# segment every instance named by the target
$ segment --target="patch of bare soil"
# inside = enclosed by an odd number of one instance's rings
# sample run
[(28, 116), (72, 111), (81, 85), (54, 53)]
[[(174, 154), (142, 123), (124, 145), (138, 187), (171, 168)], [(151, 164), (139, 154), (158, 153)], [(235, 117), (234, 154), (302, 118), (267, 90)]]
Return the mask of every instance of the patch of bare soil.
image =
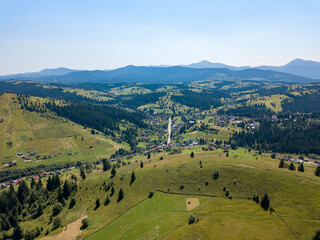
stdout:
[(88, 216), (85, 216), (67, 225), (62, 232), (57, 235), (51, 236), (47, 236), (41, 239), (44, 240), (66, 240), (64, 239), (72, 240), (76, 239), (78, 235), (80, 235), (82, 230), (80, 230), (80, 228), (82, 225), (81, 221)]
[(199, 206), (200, 205), (199, 198), (186, 198), (186, 205), (187, 211), (191, 211), (193, 209)]

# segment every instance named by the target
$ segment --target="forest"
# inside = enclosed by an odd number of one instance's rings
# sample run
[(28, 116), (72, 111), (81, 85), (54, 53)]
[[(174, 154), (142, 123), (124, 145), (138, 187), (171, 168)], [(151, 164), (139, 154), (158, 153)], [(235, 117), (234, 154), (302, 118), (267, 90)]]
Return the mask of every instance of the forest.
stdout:
[(185, 105), (189, 107), (198, 108), (202, 110), (207, 110), (211, 108), (212, 105), (215, 108), (223, 105), (220, 99), (220, 98), (224, 97), (228, 96), (227, 95), (220, 91), (201, 92), (196, 92), (188, 90), (183, 90), (181, 91), (182, 95), (172, 95), (171, 98), (174, 101), (183, 105)]
[(260, 127), (253, 132), (247, 132), (243, 131), (234, 133), (231, 139), (235, 141), (238, 146), (251, 148), (259, 150), (269, 151), (282, 153), (309, 154), (320, 154), (320, 123), (313, 123), (303, 119), (296, 121), (293, 119), (280, 122), (276, 122), (261, 120)]
[(247, 117), (252, 118), (263, 117), (264, 114), (270, 115), (274, 114), (274, 112), (267, 108), (266, 105), (261, 103), (261, 104), (248, 105), (244, 105), (239, 107), (226, 109), (222, 109), (218, 111), (218, 114), (225, 114), (234, 116)]

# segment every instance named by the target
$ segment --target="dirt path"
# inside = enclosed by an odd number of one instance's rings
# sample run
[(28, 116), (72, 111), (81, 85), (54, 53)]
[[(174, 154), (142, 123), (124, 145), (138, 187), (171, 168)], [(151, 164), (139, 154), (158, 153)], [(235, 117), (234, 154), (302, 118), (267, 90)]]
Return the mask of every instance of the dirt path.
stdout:
[(62, 232), (57, 235), (51, 236), (47, 236), (41, 239), (44, 240), (63, 240), (67, 239), (69, 240), (73, 240), (77, 238), (77, 236), (81, 234), (82, 230), (80, 230), (81, 225), (82, 225), (81, 221), (88, 216), (83, 216), (83, 217), (67, 225)]
[(9, 112), (9, 118), (2, 132), (0, 133), (1, 135), (5, 133), (8, 126), (11, 120), (12, 115), (11, 114), (11, 110), (9, 106), (10, 102), (10, 97), (11, 96), (7, 95), (8, 99), (8, 102), (6, 108), (8, 108)]

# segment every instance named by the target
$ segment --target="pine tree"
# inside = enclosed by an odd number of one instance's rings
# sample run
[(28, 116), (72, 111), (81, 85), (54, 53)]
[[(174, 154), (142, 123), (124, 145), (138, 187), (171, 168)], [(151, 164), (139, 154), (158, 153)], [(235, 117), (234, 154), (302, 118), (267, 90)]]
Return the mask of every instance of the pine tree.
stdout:
[(267, 211), (270, 205), (269, 196), (268, 198), (267, 192), (262, 199), (261, 202), (261, 204), (260, 204), (262, 208), (266, 211)]
[(281, 159), (279, 164), (279, 168), (284, 168), (285, 164), (284, 166), (284, 161), (285, 160)]
[(102, 160), (103, 164), (103, 171), (107, 171), (111, 169), (112, 165), (111, 167), (111, 163), (106, 159), (104, 159)]
[(147, 159), (150, 159), (151, 155), (150, 156), (150, 152), (148, 152)]
[(21, 203), (23, 204), (27, 199), (30, 193), (29, 187), (28, 186), (24, 180), (23, 180), (21, 184), (19, 185), (18, 189), (17, 196), (20, 202)]
[(294, 164), (293, 163), (292, 161), (289, 167), (289, 170), (293, 171), (297, 169), (296, 168)]
[(320, 240), (320, 230), (318, 230), (313, 238), (313, 240)]
[(82, 165), (80, 168), (80, 174), (83, 180), (87, 179), (86, 178), (86, 175), (83, 167)]
[(134, 182), (136, 178), (135, 175), (134, 171), (132, 171), (130, 183), (130, 185)]
[(13, 234), (13, 238), (19, 240), (17, 239), (22, 239), (24, 236), (24, 232), (23, 228), (19, 225), (17, 225), (14, 229)]
[(115, 168), (115, 165), (113, 165), (111, 172), (111, 176), (114, 177), (115, 176), (117, 172)]
[(68, 181), (67, 179), (64, 183), (63, 188), (63, 195), (65, 199), (69, 199), (68, 198), (71, 194), (71, 186), (69, 182)]
[(40, 190), (43, 186), (42, 181), (40, 178), (39, 181), (38, 181), (36, 186), (36, 190)]
[(144, 166), (143, 162), (141, 160), (140, 164), (140, 168), (143, 168)]
[(110, 194), (110, 198), (111, 197), (113, 196), (115, 191), (113, 186), (112, 186)]
[(120, 202), (124, 197), (124, 193), (122, 189), (123, 188), (120, 188), (118, 196), (117, 202)]
[(259, 195), (256, 195), (256, 197), (255, 201), (258, 205), (260, 201), (259, 199)]
[(36, 182), (34, 178), (32, 178), (31, 183), (31, 187), (32, 189), (36, 187)]
[(8, 207), (10, 211), (13, 207), (19, 207), (20, 205), (20, 203), (16, 193), (12, 184), (10, 184), (8, 195)]
[(301, 163), (298, 168), (299, 173), (300, 172), (304, 172), (304, 167), (303, 163)]
[(97, 197), (96, 202), (95, 210), (100, 207), (100, 199), (98, 198)]
[(42, 215), (43, 213), (43, 209), (41, 203), (38, 204), (37, 215), (36, 213), (37, 217), (38, 217)]
[(107, 196), (105, 200), (104, 205), (107, 206), (110, 202), (109, 196)]
[(192, 151), (190, 155), (191, 158), (194, 158), (194, 152)]
[(316, 171), (315, 169), (315, 174), (316, 176), (320, 176), (320, 166), (317, 166)]

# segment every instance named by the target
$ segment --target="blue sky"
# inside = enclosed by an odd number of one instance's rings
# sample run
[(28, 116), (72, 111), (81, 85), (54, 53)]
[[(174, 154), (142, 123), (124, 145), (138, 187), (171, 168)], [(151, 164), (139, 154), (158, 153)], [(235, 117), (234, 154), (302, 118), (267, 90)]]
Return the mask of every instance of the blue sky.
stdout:
[(320, 61), (320, 0), (314, 0), (241, 0), (182, 1), (170, 0), (127, 1), (67, 0), (35, 0), (29, 1), (19, 0), (0, 0), (0, 74), (6, 74), (40, 70), (44, 68), (66, 67), (78, 69), (110, 69), (128, 65), (186, 64), (206, 59), (213, 62), (221, 62), (231, 65), (282, 65), (295, 58), (300, 58)]

